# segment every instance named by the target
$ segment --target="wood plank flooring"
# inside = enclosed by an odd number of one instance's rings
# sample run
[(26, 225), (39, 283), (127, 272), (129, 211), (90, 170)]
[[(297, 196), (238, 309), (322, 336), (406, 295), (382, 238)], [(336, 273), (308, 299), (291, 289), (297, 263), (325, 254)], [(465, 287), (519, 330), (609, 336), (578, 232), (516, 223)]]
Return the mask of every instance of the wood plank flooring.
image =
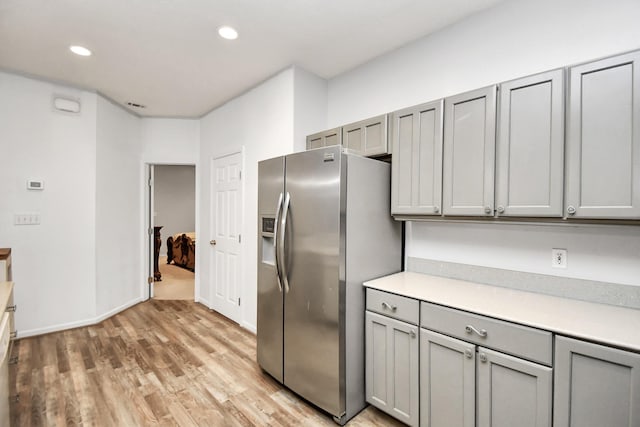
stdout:
[[(335, 426), (330, 417), (316, 409), (283, 387), (260, 369), (256, 362), (256, 343), (255, 336), (222, 316), (192, 301), (168, 301), (152, 300), (137, 305), (97, 325), (18, 340), (12, 355), (19, 355), (19, 363), (11, 369), (12, 394), (20, 393), (20, 400), (12, 406), (12, 426), (312, 426)], [(347, 426), (401, 426), (401, 424), (371, 406), (349, 422)]]

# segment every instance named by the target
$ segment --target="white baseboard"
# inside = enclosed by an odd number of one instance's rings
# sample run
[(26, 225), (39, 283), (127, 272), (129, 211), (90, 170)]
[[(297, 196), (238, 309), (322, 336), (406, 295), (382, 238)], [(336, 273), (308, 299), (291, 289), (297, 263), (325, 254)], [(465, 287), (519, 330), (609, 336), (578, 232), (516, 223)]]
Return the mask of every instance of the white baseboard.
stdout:
[(145, 300), (139, 297), (126, 303), (107, 312), (101, 315), (96, 317), (94, 323), (98, 323), (135, 305)]
[(137, 298), (98, 316), (93, 318), (72, 322), (55, 325), (42, 328), (38, 328), (24, 331), (22, 330), (18, 330), (18, 339), (67, 330), (81, 327), (94, 325), (143, 301), (145, 300), (141, 298)]
[(241, 324), (241, 328), (242, 327), (253, 333), (254, 335), (257, 334), (257, 327), (254, 325), (250, 324), (246, 322), (244, 322)]
[(196, 297), (195, 300), (196, 303), (199, 303), (204, 305), (205, 307), (210, 308), (211, 306), (209, 302), (205, 299), (200, 297)]

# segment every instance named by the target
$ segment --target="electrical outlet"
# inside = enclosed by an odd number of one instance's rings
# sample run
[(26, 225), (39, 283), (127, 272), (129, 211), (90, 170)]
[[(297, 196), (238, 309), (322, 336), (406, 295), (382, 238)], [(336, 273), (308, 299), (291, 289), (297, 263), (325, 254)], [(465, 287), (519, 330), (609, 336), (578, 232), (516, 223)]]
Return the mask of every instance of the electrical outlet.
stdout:
[(567, 267), (567, 250), (565, 249), (558, 249), (554, 248), (553, 250), (552, 248), (552, 267), (557, 268), (562, 268), (566, 269)]

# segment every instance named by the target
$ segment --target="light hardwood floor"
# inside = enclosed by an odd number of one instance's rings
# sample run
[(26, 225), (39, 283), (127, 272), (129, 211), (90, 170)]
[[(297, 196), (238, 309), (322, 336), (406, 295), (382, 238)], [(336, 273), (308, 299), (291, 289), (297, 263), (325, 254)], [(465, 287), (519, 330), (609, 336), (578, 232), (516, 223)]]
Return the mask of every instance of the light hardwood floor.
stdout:
[[(16, 344), (13, 355), (19, 355), (19, 363), (12, 368), (12, 394), (19, 393), (21, 399), (12, 406), (12, 426), (137, 426), (160, 425), (197, 426), (335, 426), (330, 417), (314, 408), (284, 388), (259, 368), (256, 362), (256, 343), (255, 336), (222, 316), (192, 301), (170, 301), (152, 300), (137, 305), (97, 325), (20, 340)], [(350, 422), (347, 426), (399, 426), (403, 425), (370, 406)]]

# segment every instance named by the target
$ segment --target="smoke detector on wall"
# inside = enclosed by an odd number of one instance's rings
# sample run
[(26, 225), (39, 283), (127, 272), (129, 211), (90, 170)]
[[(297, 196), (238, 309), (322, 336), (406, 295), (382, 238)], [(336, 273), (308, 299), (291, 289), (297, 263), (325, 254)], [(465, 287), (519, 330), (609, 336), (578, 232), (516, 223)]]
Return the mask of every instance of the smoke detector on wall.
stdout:
[(66, 113), (75, 114), (79, 114), (81, 109), (81, 105), (79, 100), (67, 97), (57, 95), (53, 95), (53, 107), (55, 111)]

